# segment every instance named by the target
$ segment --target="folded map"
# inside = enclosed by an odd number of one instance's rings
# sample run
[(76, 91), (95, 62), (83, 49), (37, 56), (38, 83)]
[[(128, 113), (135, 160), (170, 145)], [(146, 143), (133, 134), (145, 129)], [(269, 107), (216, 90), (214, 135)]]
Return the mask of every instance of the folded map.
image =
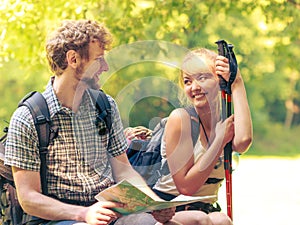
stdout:
[(105, 201), (120, 202), (125, 204), (125, 207), (121, 208), (113, 208), (113, 210), (123, 215), (126, 215), (134, 213), (149, 212), (162, 209), (174, 207), (187, 204), (212, 198), (214, 198), (217, 196), (200, 196), (202, 197), (194, 196), (190, 196), (180, 195), (172, 200), (168, 201), (163, 200), (158, 197), (155, 200), (146, 194), (140, 189), (129, 182), (124, 180), (106, 189), (95, 196), (98, 201)]

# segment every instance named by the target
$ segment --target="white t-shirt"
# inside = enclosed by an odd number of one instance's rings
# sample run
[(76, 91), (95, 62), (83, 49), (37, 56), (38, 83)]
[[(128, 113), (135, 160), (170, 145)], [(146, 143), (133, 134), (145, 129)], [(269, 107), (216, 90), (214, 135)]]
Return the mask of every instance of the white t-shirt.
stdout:
[[(157, 182), (154, 186), (153, 188), (159, 191), (177, 196), (180, 194), (178, 191), (174, 182), (171, 174), (166, 174), (168, 175), (163, 175)], [(208, 184), (206, 183), (193, 195), (196, 196), (218, 195), (218, 191), (222, 183), (223, 182), (219, 182), (215, 184)], [(217, 162), (215, 168), (211, 173), (209, 177), (209, 178), (213, 178), (224, 179), (225, 175), (224, 167), (223, 163), (223, 159), (221, 156), (220, 158)], [(198, 140), (195, 145), (194, 150), (194, 156), (195, 162), (204, 154), (205, 150), (205, 149), (202, 145), (199, 139)], [(162, 157), (163, 164), (166, 160), (166, 151), (164, 137), (162, 137), (161, 151)], [(213, 203), (217, 201), (217, 197), (215, 198), (210, 199), (203, 201), (209, 203)]]

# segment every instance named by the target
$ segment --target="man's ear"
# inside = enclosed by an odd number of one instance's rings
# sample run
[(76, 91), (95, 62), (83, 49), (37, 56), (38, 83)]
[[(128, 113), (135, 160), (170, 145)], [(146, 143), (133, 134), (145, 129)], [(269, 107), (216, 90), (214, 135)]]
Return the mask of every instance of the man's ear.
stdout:
[(70, 51), (67, 51), (66, 55), (66, 59), (68, 63), (68, 66), (70, 66), (75, 69), (79, 64), (79, 56), (76, 51), (72, 50), (68, 50)]

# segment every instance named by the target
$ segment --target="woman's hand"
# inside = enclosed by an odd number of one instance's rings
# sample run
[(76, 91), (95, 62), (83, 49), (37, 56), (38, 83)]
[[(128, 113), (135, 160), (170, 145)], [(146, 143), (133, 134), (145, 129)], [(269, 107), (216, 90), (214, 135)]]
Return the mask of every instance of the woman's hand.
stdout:
[(156, 210), (152, 212), (153, 217), (159, 222), (161, 223), (165, 223), (172, 219), (172, 218), (175, 214), (175, 209), (176, 209), (174, 206), (173, 208), (169, 208), (160, 210)]
[(129, 127), (124, 130), (124, 133), (127, 139), (131, 140), (134, 139), (141, 139), (143, 140), (151, 138), (152, 132), (151, 130), (143, 126), (138, 126), (136, 127)]
[[(216, 74), (222, 76), (228, 83), (230, 76), (230, 71), (229, 60), (225, 57), (217, 55), (215, 63), (216, 69)], [(233, 90), (235, 86), (241, 83), (243, 83), (242, 81), (242, 77), (239, 69), (237, 69), (237, 72), (235, 80), (234, 80), (232, 85), (233, 89), (232, 87)]]
[(231, 115), (231, 116), (227, 118), (223, 121), (218, 122), (215, 129), (216, 134), (216, 138), (220, 137), (223, 141), (222, 142), (224, 146), (226, 144), (233, 140), (234, 134), (234, 115)]
[(230, 75), (230, 70), (229, 61), (226, 57), (218, 55), (216, 58), (215, 65), (216, 70), (216, 74), (222, 76), (228, 83)]

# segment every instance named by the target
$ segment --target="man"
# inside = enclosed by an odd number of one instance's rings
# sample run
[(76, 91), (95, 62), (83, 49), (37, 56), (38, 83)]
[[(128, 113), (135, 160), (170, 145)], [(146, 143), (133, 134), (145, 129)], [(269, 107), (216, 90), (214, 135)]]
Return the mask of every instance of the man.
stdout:
[[(26, 213), (33, 216), (34, 223), (65, 225), (81, 223), (79, 224), (154, 224), (155, 222), (151, 214), (132, 215), (133, 221), (114, 212), (111, 208), (124, 206), (115, 202), (96, 202), (94, 196), (101, 191), (110, 186), (114, 182), (125, 178), (138, 185), (144, 184), (143, 180), (131, 167), (125, 152), (127, 146), (119, 113), (115, 101), (108, 95), (112, 110), (112, 127), (110, 133), (99, 135), (99, 126), (105, 126), (105, 122), (95, 123), (97, 112), (87, 88), (99, 89), (98, 81), (101, 73), (108, 70), (108, 66), (103, 57), (112, 41), (111, 33), (102, 25), (96, 22), (85, 20), (65, 21), (53, 34), (47, 41), (46, 46), (47, 58), (51, 69), (55, 76), (51, 78), (43, 94), (46, 99), (49, 109), (53, 128), (58, 127), (57, 137), (53, 140), (48, 149), (47, 160), (47, 196), (41, 193), (41, 186), (39, 169), (40, 163), (37, 141), (37, 134), (29, 110), (25, 107), (21, 107), (16, 110), (11, 120), (6, 147), (6, 156), (5, 163), (12, 166), (13, 174), (20, 203)], [(157, 211), (152, 215), (160, 222), (165, 222), (172, 218), (174, 213), (172, 209)], [(145, 189), (149, 194), (153, 194), (149, 189)]]

